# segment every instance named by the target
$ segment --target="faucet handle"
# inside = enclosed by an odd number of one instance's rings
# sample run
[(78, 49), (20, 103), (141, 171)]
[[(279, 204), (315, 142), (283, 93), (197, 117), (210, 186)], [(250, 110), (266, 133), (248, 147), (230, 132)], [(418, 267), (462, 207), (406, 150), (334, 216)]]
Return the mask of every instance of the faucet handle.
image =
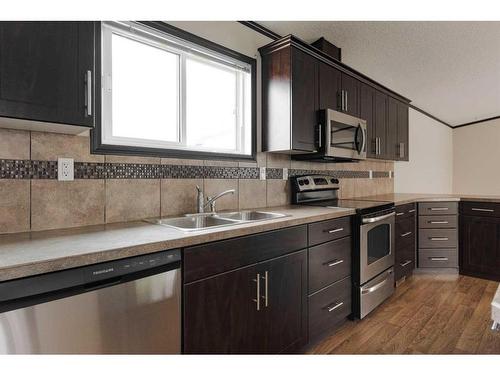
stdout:
[(196, 188), (199, 194), (200, 193), (201, 193), (202, 190), (201, 189), (198, 184), (197, 186), (196, 184)]

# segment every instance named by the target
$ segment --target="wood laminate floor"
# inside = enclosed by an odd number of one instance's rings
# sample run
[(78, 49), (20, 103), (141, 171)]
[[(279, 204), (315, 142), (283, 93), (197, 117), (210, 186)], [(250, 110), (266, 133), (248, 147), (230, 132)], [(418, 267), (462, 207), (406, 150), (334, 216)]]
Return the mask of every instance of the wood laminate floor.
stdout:
[(460, 275), (415, 274), (399, 286), (392, 296), (362, 321), (349, 321), (336, 332), (320, 341), (309, 350), (309, 354), (487, 354), (500, 354), (500, 332), (491, 331), (491, 309), (490, 304), (498, 286), (497, 282), (489, 281)]

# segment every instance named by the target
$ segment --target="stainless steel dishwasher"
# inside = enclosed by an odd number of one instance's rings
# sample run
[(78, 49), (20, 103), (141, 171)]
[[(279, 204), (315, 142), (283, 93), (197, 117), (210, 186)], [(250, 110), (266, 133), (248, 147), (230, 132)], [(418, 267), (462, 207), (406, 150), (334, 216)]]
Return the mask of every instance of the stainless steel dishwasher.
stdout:
[(157, 353), (169, 354), (180, 353), (181, 347), (181, 255), (178, 249), (113, 261), (4, 282), (0, 283), (0, 354), (60, 354), (66, 353), (79, 354), (150, 354)]

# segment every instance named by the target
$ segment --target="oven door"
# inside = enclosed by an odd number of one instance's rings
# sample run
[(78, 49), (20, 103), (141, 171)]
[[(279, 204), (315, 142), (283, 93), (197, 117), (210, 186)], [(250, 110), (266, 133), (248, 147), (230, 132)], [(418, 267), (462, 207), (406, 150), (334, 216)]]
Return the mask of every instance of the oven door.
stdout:
[(375, 217), (363, 218), (360, 229), (360, 286), (375, 277), (394, 265), (395, 258), (394, 254), (395, 238), (395, 212), (391, 212)]
[(325, 154), (330, 157), (339, 158), (359, 160), (366, 159), (366, 142), (367, 138), (366, 129), (366, 121), (340, 112), (328, 109), (323, 111), (321, 116), (322, 120), (325, 124)]

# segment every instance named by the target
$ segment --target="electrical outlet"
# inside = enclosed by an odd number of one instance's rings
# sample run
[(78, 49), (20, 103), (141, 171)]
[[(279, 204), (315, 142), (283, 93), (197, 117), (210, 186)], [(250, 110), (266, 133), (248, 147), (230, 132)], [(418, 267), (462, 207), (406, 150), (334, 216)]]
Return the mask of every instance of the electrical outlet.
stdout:
[(58, 180), (63, 181), (73, 181), (74, 179), (74, 159), (70, 158), (58, 158)]
[(288, 168), (283, 168), (283, 180), (288, 180)]
[(369, 172), (369, 179), (373, 179), (373, 171), (371, 170), (367, 171)]
[(266, 180), (266, 169), (267, 168), (263, 167), (258, 168), (260, 169), (260, 180)]

